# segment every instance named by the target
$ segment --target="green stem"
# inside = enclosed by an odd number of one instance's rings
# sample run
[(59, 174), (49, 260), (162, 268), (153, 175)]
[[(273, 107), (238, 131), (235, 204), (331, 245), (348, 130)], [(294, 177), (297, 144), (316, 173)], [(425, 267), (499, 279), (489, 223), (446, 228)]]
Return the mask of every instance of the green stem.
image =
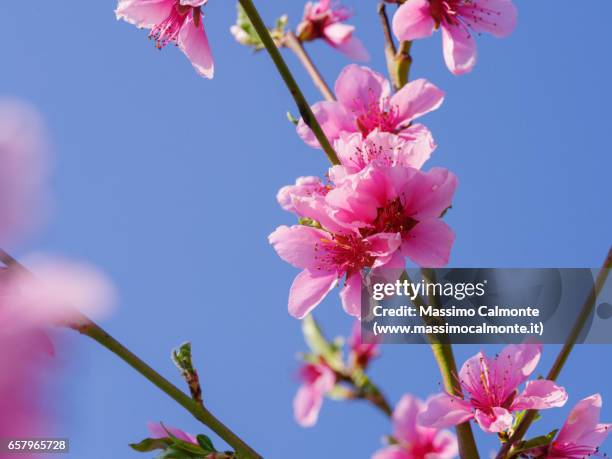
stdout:
[(400, 46), (395, 57), (395, 63), (396, 73), (395, 77), (398, 83), (398, 89), (402, 88), (409, 80), (409, 75), (411, 67), (413, 61), (412, 57), (410, 53), (412, 45), (412, 41), (404, 41), (400, 43)]
[[(570, 354), (577, 342), (578, 338), (588, 319), (592, 314), (598, 297), (602, 289), (606, 282), (612, 267), (612, 248), (611, 248), (585, 301), (573, 327), (566, 341), (547, 375), (547, 379), (553, 381), (557, 379)], [(504, 459), (507, 455), (513, 445), (522, 439), (537, 416), (538, 410), (529, 410), (525, 415), (517, 427), (509, 440), (502, 447), (496, 457), (496, 459)]]
[(388, 72), (391, 80), (396, 91), (402, 88), (408, 81), (410, 68), (413, 61), (410, 53), (412, 42), (408, 41), (404, 41), (400, 43), (399, 49), (397, 49), (392, 35), (390, 23), (386, 10), (386, 6), (384, 2), (378, 4), (378, 11), (385, 41), (385, 55)]
[(300, 61), (316, 86), (327, 101), (336, 101), (335, 96), (322, 75), (308, 54), (300, 40), (293, 32), (289, 31), (285, 36), (283, 43), (287, 47), (293, 51), (293, 52)]
[(312, 131), (330, 161), (334, 165), (339, 165), (340, 161), (337, 155), (319, 123), (313, 113), (306, 99), (287, 65), (281, 55), (269, 32), (252, 0), (239, 0), (245, 12), (270, 56), (293, 98), (297, 106), (301, 116), (305, 123)]
[[(463, 398), (463, 392), (458, 377), (458, 372), (453, 350), (451, 344), (443, 342), (437, 335), (427, 335), (432, 351), (442, 377), (445, 390), (450, 394), (458, 397)], [(469, 421), (456, 426), (456, 430), (459, 447), (459, 454), (462, 459), (478, 459), (479, 455), (471, 426)], [(433, 271), (424, 269), (422, 271), (424, 277), (430, 282), (435, 282), (435, 276)], [(413, 301), (416, 307), (426, 306), (424, 301), (418, 294)], [(400, 280), (407, 280), (411, 282), (408, 272), (404, 271)], [(429, 297), (430, 304), (437, 306), (437, 299), (434, 297)]]
[[(85, 316), (80, 314), (77, 321), (69, 325), (69, 327), (91, 338), (116, 355), (187, 410), (198, 420), (208, 427), (233, 448), (240, 458), (253, 459), (261, 459), (263, 458), (210, 412), (207, 408), (195, 401), (175, 386), (95, 323)], [(4, 250), (0, 249), (0, 260), (9, 267), (29, 272), (26, 268)]]
[(388, 73), (396, 90), (399, 89), (399, 83), (396, 79), (396, 68), (395, 57), (397, 52), (394, 40), (391, 31), (390, 22), (386, 10), (386, 5), (382, 0), (379, 4), (377, 9), (383, 32), (385, 45), (384, 50)]

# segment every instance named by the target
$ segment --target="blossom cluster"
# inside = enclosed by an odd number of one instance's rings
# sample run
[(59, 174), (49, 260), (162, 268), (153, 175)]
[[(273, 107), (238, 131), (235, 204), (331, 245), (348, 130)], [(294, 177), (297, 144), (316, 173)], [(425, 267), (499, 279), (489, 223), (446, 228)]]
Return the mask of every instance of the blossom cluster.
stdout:
[[(280, 206), (297, 215), (300, 223), (292, 226), (280, 226), (270, 235), (269, 240), (281, 258), (302, 270), (290, 288), (289, 311), (294, 317), (302, 318), (318, 305), (329, 291), (340, 282), (345, 281), (340, 295), (345, 310), (350, 316), (360, 317), (361, 285), (365, 269), (404, 268), (406, 256), (419, 266), (440, 267), (447, 263), (455, 234), (440, 217), (450, 207), (458, 181), (454, 174), (444, 168), (421, 169), (436, 147), (431, 134), (425, 126), (413, 123), (417, 118), (439, 107), (444, 97), (443, 92), (427, 80), (415, 80), (391, 95), (391, 85), (382, 75), (368, 68), (351, 64), (343, 70), (335, 85), (337, 101), (315, 103), (313, 110), (329, 140), (333, 143), (340, 162), (328, 171), (326, 179), (302, 177), (293, 185), (282, 188), (277, 196)], [(309, 146), (318, 147), (318, 143), (304, 120), (299, 120), (297, 133)]]

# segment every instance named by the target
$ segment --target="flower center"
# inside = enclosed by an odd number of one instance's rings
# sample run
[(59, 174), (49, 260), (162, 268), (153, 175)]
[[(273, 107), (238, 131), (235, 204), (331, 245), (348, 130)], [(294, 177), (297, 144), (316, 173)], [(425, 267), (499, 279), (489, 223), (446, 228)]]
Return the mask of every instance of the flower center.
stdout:
[(360, 170), (364, 169), (369, 164), (375, 161), (386, 166), (393, 166), (393, 150), (370, 140), (366, 140), (360, 145), (355, 147), (353, 151), (350, 154), (348, 161), (356, 168)]
[(396, 133), (398, 120), (398, 111), (396, 107), (390, 107), (386, 109), (381, 108), (378, 100), (373, 100), (366, 104), (362, 113), (357, 119), (356, 122), (358, 128), (364, 137), (376, 129), (378, 129), (382, 132)]
[(373, 256), (369, 254), (370, 244), (362, 239), (358, 234), (349, 234), (347, 235), (333, 235), (328, 239), (321, 238), (319, 243), (315, 244), (315, 258), (319, 264), (318, 269), (322, 269), (330, 271), (336, 271), (339, 273), (349, 273), (361, 270), (365, 267), (371, 267), (375, 260)]
[(193, 14), (194, 24), (197, 27), (201, 18), (201, 11), (200, 7), (194, 7), (187, 5), (181, 5), (179, 0), (176, 0), (175, 4), (171, 9), (169, 15), (161, 22), (153, 27), (149, 34), (149, 38), (155, 41), (157, 49), (161, 49), (170, 43), (176, 43), (181, 29), (187, 20), (190, 13)]
[(405, 214), (404, 205), (399, 197), (388, 202), (385, 206), (377, 209), (377, 216), (371, 227), (362, 229), (362, 236), (365, 237), (379, 233), (398, 233), (403, 234), (410, 231), (419, 222)]
[(469, 395), (472, 403), (475, 407), (488, 414), (493, 414), (493, 407), (501, 407), (507, 409), (512, 405), (517, 393), (514, 387), (509, 387), (509, 381), (506, 375), (498, 374), (497, 369), (497, 365), (493, 364), (493, 372), (489, 367), (489, 365), (485, 358), (481, 358), (477, 369), (467, 364), (469, 380), (461, 380), (460, 383), (464, 389)]

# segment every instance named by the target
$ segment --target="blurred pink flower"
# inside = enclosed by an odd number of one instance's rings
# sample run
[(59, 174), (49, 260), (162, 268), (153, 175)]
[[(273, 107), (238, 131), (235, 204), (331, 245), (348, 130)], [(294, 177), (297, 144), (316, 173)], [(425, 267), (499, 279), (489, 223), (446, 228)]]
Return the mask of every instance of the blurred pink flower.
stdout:
[(109, 280), (94, 267), (87, 264), (69, 261), (44, 255), (32, 255), (23, 259), (24, 265), (28, 267), (29, 273), (11, 269), (10, 280), (5, 287), (5, 309), (13, 311), (27, 324), (36, 326), (61, 325), (78, 322), (82, 313), (90, 317), (99, 318), (108, 313), (115, 301), (115, 292)]
[(399, 40), (410, 41), (431, 36), (435, 29), (441, 28), (444, 58), (448, 68), (453, 74), (457, 75), (470, 72), (476, 63), (476, 47), (472, 32), (480, 33), (484, 32), (489, 33), (497, 37), (504, 37), (510, 34), (516, 26), (517, 12), (511, 0), (410, 0), (402, 4), (394, 15), (393, 22), (393, 31)]
[(527, 382), (523, 391), (519, 393), (518, 388), (533, 374), (541, 355), (541, 346), (534, 344), (506, 346), (499, 355), (492, 359), (480, 352), (465, 362), (459, 373), (459, 381), (468, 398), (464, 399), (444, 393), (431, 397), (424, 412), (420, 415), (419, 420), (422, 425), (437, 428), (445, 428), (465, 422), (473, 418), (485, 432), (503, 432), (510, 428), (513, 422), (513, 412), (529, 409), (539, 410), (563, 406), (567, 400), (567, 394), (564, 388), (557, 386), (553, 381), (540, 379)]
[(197, 445), (198, 443), (196, 437), (177, 428), (169, 426), (166, 426), (159, 422), (150, 422), (146, 424), (152, 438), (160, 439), (169, 437), (168, 432), (180, 440)]
[(35, 227), (43, 217), (44, 209), (44, 185), (47, 167), (47, 148), (43, 125), (39, 114), (31, 107), (19, 101), (3, 99), (0, 103), (0, 244), (12, 243), (21, 239)]
[(398, 443), (383, 448), (374, 455), (372, 459), (452, 459), (458, 455), (458, 444), (455, 436), (450, 432), (420, 426), (417, 422), (417, 417), (424, 410), (423, 402), (409, 394), (403, 396), (394, 411), (392, 420), (394, 429), (393, 437)]
[(333, 370), (323, 363), (308, 363), (301, 367), (299, 375), (303, 385), (298, 389), (293, 403), (294, 411), (294, 416), (297, 423), (303, 427), (311, 427), (315, 425), (326, 394), (333, 389), (336, 383), (336, 376)]
[(380, 352), (378, 343), (367, 343), (362, 341), (361, 322), (357, 320), (354, 324), (351, 334), (348, 339), (347, 343), (349, 347), (350, 354), (349, 357), (352, 366), (364, 369), (367, 367), (371, 360), (377, 357)]
[(214, 74), (214, 63), (207, 36), (203, 25), (202, 8), (209, 0), (119, 0), (117, 8), (115, 12), (117, 19), (122, 19), (141, 28), (150, 29), (149, 38), (155, 40), (156, 46), (160, 49), (171, 43), (176, 44), (190, 60), (197, 72), (202, 76), (211, 79)]
[(354, 36), (355, 27), (344, 23), (348, 19), (353, 15), (349, 9), (338, 4), (332, 4), (332, 0), (321, 0), (316, 2), (310, 2), (306, 3), (302, 22), (298, 25), (297, 34), (301, 41), (309, 41), (317, 39), (323, 39), (331, 46), (337, 49), (352, 59), (359, 61), (365, 61), (369, 60), (369, 55), (361, 41)]
[(422, 135), (418, 135), (414, 140), (407, 140), (401, 136), (376, 129), (365, 136), (360, 133), (351, 133), (343, 132), (335, 142), (334, 147), (343, 167), (333, 167), (330, 176), (333, 182), (338, 182), (343, 176), (361, 171), (372, 162), (387, 166), (406, 166), (420, 169), (429, 158), (436, 147), (430, 132), (422, 126)]
[[(46, 399), (50, 373), (58, 364), (50, 357), (54, 352), (54, 346), (44, 330), (47, 325), (68, 321), (78, 321), (80, 317), (72, 306), (81, 306), (89, 310), (93, 305), (99, 310), (109, 297), (110, 288), (105, 280), (89, 268), (78, 268), (74, 265), (49, 261), (30, 264), (37, 274), (30, 274), (15, 268), (0, 268), (0, 356), (0, 413), (0, 438), (16, 438), (39, 437), (48, 435), (52, 420), (42, 406), (42, 401)], [(5, 458), (0, 452), (0, 458)]]
[(388, 264), (389, 268), (405, 268), (403, 257), (408, 257), (420, 267), (441, 267), (448, 263), (451, 248), (454, 241), (454, 234), (450, 228), (440, 217), (451, 204), (458, 181), (454, 174), (443, 168), (434, 168), (426, 173), (413, 168), (400, 166), (390, 167), (371, 164), (359, 172), (349, 176), (326, 195), (325, 199), (330, 208), (334, 209), (334, 217), (337, 221), (360, 226), (360, 233), (364, 238), (377, 234), (396, 234), (401, 237), (400, 258)]
[[(50, 419), (41, 402), (46, 397), (45, 384), (51, 368), (53, 348), (48, 337), (39, 330), (28, 326), (12, 311), (7, 310), (5, 289), (9, 271), (3, 268), (0, 272), (0, 350), (0, 413), (0, 438), (24, 438), (43, 435), (48, 432)], [(14, 456), (0, 452), (0, 459), (7, 459)], [(26, 454), (26, 458), (32, 457)]]
[[(333, 142), (341, 137), (342, 133), (361, 132), (365, 137), (375, 130), (401, 135), (404, 139), (413, 141), (429, 135), (425, 126), (413, 124), (414, 120), (439, 107), (443, 101), (444, 93), (431, 83), (423, 79), (413, 80), (396, 93), (391, 96), (391, 85), (382, 75), (368, 68), (351, 64), (342, 71), (335, 84), (336, 101), (324, 101), (313, 104), (312, 110), (329, 140)], [(318, 142), (310, 129), (301, 118), (297, 127), (298, 134), (310, 146), (319, 147)]]
[(550, 448), (544, 459), (577, 459), (589, 457), (595, 455), (599, 450), (600, 445), (604, 442), (612, 426), (612, 424), (599, 423), (602, 404), (602, 400), (600, 394), (595, 394), (582, 400), (573, 408), (555, 440), (551, 443)]

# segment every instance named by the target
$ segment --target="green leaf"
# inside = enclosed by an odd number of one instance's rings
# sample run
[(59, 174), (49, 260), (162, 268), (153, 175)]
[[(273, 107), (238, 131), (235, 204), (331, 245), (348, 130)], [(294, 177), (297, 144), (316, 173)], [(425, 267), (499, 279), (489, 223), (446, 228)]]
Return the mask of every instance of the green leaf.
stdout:
[(542, 448), (548, 446), (552, 441), (556, 435), (559, 429), (557, 429), (544, 436), (540, 436), (524, 441), (517, 443), (512, 449), (508, 458), (511, 459), (518, 456), (522, 453), (538, 448)]
[(171, 447), (156, 457), (155, 459), (204, 459), (206, 455), (195, 455), (179, 449)]
[(302, 330), (306, 342), (314, 354), (322, 356), (332, 369), (341, 370), (343, 365), (340, 352), (336, 348), (336, 347), (325, 338), (321, 330), (312, 315), (307, 315), (302, 322)]
[(293, 124), (296, 125), (298, 124), (299, 120), (296, 118), (294, 116), (291, 112), (287, 111), (286, 115), (288, 120)]
[(195, 454), (199, 456), (204, 456), (209, 452), (204, 450), (198, 445), (192, 444), (194, 443), (187, 442), (178, 438), (168, 431), (163, 424), (161, 424), (171, 440), (174, 448), (179, 449), (183, 451), (188, 452)]
[(135, 450), (141, 452), (148, 452), (153, 451), (159, 449), (165, 449), (172, 444), (172, 440), (168, 438), (157, 439), (155, 438), (147, 438), (138, 443), (129, 444), (130, 447)]
[(198, 443), (203, 450), (209, 452), (216, 452), (216, 450), (213, 444), (211, 439), (205, 435), (201, 434), (196, 436)]

